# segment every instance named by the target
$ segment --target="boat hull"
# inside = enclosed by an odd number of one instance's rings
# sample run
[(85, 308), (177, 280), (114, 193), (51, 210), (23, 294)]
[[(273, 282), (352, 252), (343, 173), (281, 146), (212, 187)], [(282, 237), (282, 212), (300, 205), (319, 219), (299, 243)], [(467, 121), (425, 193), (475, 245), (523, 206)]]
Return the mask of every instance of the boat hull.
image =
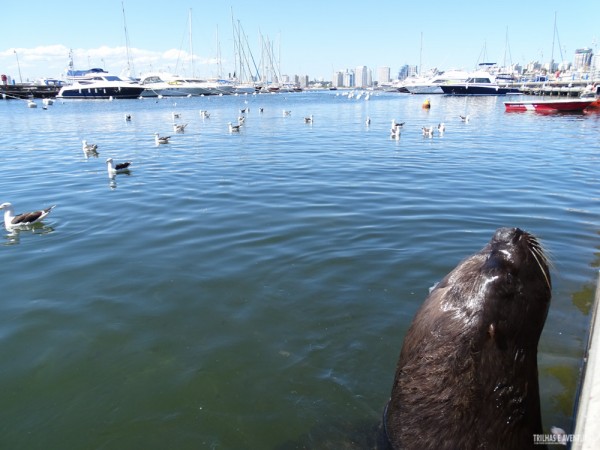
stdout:
[(532, 111), (545, 113), (564, 112), (582, 112), (593, 103), (593, 99), (585, 100), (576, 99), (572, 100), (534, 100), (526, 101), (504, 102), (506, 111), (509, 112), (521, 112)]
[(145, 88), (141, 86), (127, 86), (111, 87), (89, 86), (84, 85), (80, 86), (76, 86), (63, 87), (58, 93), (57, 98), (62, 99), (134, 99), (140, 97)]
[(450, 85), (442, 85), (440, 86), (444, 94), (448, 95), (465, 96), (494, 96), (511, 94), (515, 94), (519, 93), (518, 89), (494, 85), (461, 84), (452, 84)]

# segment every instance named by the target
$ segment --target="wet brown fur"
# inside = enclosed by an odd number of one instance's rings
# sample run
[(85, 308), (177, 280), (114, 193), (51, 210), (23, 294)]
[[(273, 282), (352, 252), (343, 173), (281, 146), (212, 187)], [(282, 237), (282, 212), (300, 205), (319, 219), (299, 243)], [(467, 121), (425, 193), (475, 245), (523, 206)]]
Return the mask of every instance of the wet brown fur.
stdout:
[(482, 250), (463, 261), (442, 280), (429, 295), (417, 313), (406, 335), (398, 362), (390, 400), (384, 420), (385, 431), (393, 449), (542, 449), (534, 443), (533, 434), (542, 434), (537, 365), (537, 347), (550, 304), (551, 286), (547, 262), (541, 247), (533, 236), (515, 228), (504, 228), (496, 231), (491, 241)]

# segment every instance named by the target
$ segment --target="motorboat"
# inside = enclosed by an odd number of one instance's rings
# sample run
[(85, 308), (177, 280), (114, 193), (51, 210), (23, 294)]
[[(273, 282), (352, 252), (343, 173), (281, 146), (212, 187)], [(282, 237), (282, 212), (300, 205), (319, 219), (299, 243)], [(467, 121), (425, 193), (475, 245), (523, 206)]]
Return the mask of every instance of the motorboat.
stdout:
[(437, 73), (430, 77), (423, 79), (415, 79), (410, 83), (406, 83), (404, 86), (407, 91), (412, 94), (442, 94), (444, 93), (441, 87), (442, 84), (457, 83), (464, 82), (469, 78), (469, 73), (464, 71), (453, 70), (451, 71)]
[(72, 83), (62, 87), (58, 93), (56, 98), (65, 99), (130, 99), (140, 97), (145, 88), (138, 83), (132, 80), (125, 80), (115, 75), (112, 75), (100, 69), (92, 69), (88, 71), (69, 71), (68, 78)]
[(585, 98), (571, 99), (567, 98), (549, 99), (542, 98), (535, 100), (531, 100), (504, 102), (505, 108), (507, 112), (518, 112), (533, 111), (543, 113), (568, 112), (582, 112), (594, 102), (595, 98)]
[(188, 97), (193, 96), (216, 95), (232, 94), (235, 90), (235, 84), (231, 81), (219, 79), (211, 79), (207, 80), (203, 79), (182, 77), (180, 76), (162, 73), (160, 74), (150, 74), (144, 75), (141, 79), (141, 84), (146, 90), (142, 96)]
[(464, 82), (456, 83), (450, 83), (439, 85), (445, 95), (475, 96), (488, 95), (499, 95), (516, 94), (520, 93), (519, 89), (517, 88), (499, 84), (494, 75), (486, 71), (472, 73)]

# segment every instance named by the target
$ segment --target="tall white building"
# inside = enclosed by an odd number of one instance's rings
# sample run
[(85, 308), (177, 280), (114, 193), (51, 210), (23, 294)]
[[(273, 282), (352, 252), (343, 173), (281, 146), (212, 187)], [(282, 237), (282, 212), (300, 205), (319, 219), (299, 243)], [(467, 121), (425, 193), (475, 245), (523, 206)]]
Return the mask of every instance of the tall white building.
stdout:
[(344, 72), (340, 71), (336, 71), (333, 75), (332, 82), (332, 86), (337, 88), (345, 86), (344, 85)]
[(590, 67), (593, 54), (593, 50), (590, 48), (575, 49), (574, 66), (574, 70), (588, 70)]
[(368, 82), (368, 71), (367, 67), (363, 65), (364, 66), (360, 66), (356, 67), (355, 74), (355, 82), (354, 86), (357, 87), (361, 88), (365, 88), (369, 85)]
[(377, 70), (377, 79), (378, 83), (387, 83), (391, 81), (390, 78), (390, 67), (379, 67)]

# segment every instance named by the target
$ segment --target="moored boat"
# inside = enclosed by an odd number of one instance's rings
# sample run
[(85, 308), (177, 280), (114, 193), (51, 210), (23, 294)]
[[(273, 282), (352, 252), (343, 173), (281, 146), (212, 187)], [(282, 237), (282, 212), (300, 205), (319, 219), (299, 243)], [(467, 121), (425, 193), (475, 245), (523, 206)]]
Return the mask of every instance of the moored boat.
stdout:
[(115, 75), (111, 75), (99, 69), (93, 69), (72, 78), (73, 83), (62, 87), (58, 93), (56, 98), (65, 99), (127, 99), (138, 98), (146, 88), (133, 81), (126, 81)]
[(543, 98), (536, 100), (532, 100), (504, 102), (505, 108), (507, 112), (517, 112), (532, 111), (545, 113), (564, 112), (581, 112), (583, 111), (594, 102), (594, 99), (552, 99), (548, 100)]
[(470, 96), (483, 95), (499, 95), (516, 94), (520, 93), (518, 89), (504, 85), (498, 83), (495, 76), (485, 71), (473, 73), (465, 82), (443, 84), (439, 86), (446, 95), (466, 95)]

